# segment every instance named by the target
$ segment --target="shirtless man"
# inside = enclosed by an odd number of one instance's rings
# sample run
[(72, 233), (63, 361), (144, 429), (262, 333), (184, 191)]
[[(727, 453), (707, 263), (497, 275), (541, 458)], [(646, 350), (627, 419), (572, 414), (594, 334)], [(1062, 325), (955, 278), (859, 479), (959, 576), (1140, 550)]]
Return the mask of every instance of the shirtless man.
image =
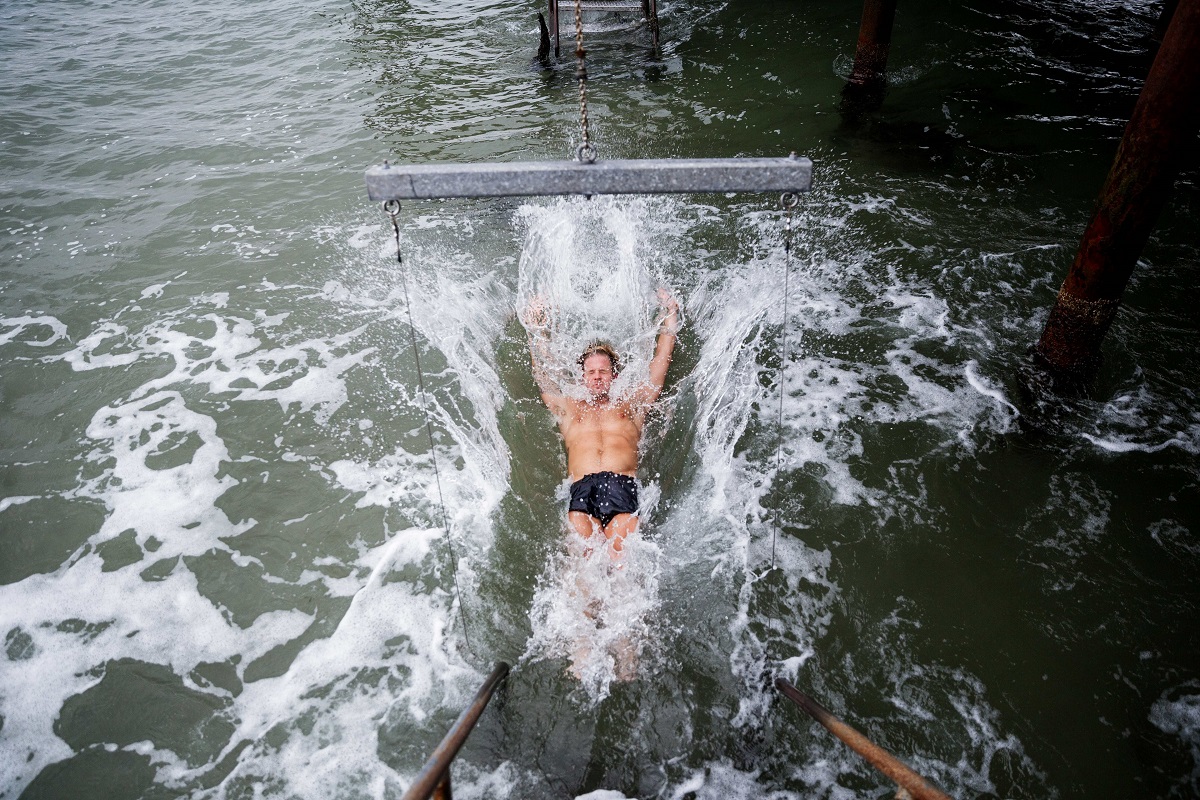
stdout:
[[(543, 344), (530, 339), (534, 375), (544, 402), (556, 418), (567, 451), (569, 476), (571, 483), (568, 519), (584, 541), (602, 531), (615, 559), (623, 549), (623, 540), (637, 529), (639, 523), (636, 472), (638, 465), (638, 445), (647, 412), (661, 394), (679, 329), (679, 303), (663, 288), (658, 291), (659, 304), (667, 312), (660, 322), (655, 352), (649, 366), (649, 381), (615, 398), (608, 393), (621, 368), (618, 354), (607, 344), (598, 342), (586, 348), (578, 360), (587, 397), (582, 400), (566, 397), (545, 370)], [(526, 318), (548, 336), (547, 310), (535, 299)]]

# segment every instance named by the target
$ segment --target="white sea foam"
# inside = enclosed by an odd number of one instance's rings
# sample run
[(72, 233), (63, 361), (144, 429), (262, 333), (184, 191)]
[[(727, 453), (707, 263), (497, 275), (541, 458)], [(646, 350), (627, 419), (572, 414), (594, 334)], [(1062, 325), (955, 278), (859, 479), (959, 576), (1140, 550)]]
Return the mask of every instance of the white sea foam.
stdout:
[(41, 498), (41, 495), (33, 495), (31, 496), (11, 496), (0, 499), (0, 512), (2, 512), (10, 507), (24, 504)]
[(982, 395), (995, 400), (998, 405), (1009, 412), (1013, 418), (1020, 416), (1020, 411), (1008, 399), (1002, 390), (995, 387), (984, 377), (979, 374), (979, 365), (977, 361), (971, 360), (965, 365), (964, 372), (970, 386)]
[[(216, 501), (236, 482), (229, 476), (219, 476), (222, 463), (229, 460), (229, 453), (218, 435), (215, 419), (188, 409), (179, 392), (159, 391), (120, 406), (104, 408), (97, 412), (85, 433), (100, 445), (89, 455), (89, 460), (105, 468), (100, 477), (87, 482), (76, 494), (103, 501), (109, 512), (92, 542), (98, 544), (131, 529), (140, 547), (151, 547), (158, 559), (187, 555), (199, 555), (214, 549), (227, 549), (221, 538), (236, 536), (253, 526), (252, 520), (234, 526), (219, 508)], [(150, 461), (156, 458), (170, 458), (174, 449), (183, 447), (186, 460), (178, 465), (161, 469)]]
[(305, 647), (284, 675), (248, 684), (237, 703), (238, 727), (226, 751), (250, 741), (232, 773), (207, 796), (224, 797), (238, 793), (244, 781), (288, 786), (292, 795), (309, 798), (326, 797), (373, 786), (389, 791), (403, 791), (403, 780), (378, 757), (380, 732), (409, 721), (419, 723), (443, 704), (461, 709), (481, 677), (461, 660), (446, 624), (455, 616), (450, 596), (417, 592), (409, 583), (385, 580), (388, 573), (428, 559), (439, 529), (399, 534), (372, 555), (375, 567), (332, 634)]
[[(671, 793), (667, 796), (673, 800), (684, 800), (689, 797), (698, 800), (723, 800), (727, 798), (744, 798), (760, 796), (762, 791), (758, 771), (739, 769), (728, 759), (722, 758), (709, 763), (702, 769), (696, 769), (685, 779), (671, 788)], [(805, 795), (793, 792), (776, 790), (771, 792), (771, 797), (786, 800), (793, 798), (799, 799)]]
[(223, 662), (235, 657), (253, 661), (279, 642), (298, 636), (312, 620), (298, 610), (261, 613), (248, 628), (229, 625), (221, 610), (198, 592), (195, 578), (189, 570), (177, 568), (161, 579), (149, 583), (140, 576), (138, 566), (103, 573), (101, 559), (93, 553), (70, 565), (68, 582), (56, 573), (32, 576), (18, 583), (0, 587), (0, 629), (19, 629), (30, 640), (21, 659), (0, 659), (6, 739), (19, 745), (28, 758), (4, 760), (0, 767), (0, 779), (8, 786), (29, 781), (46, 765), (71, 755), (70, 749), (55, 735), (52, 726), (64, 701), (99, 682), (96, 667), (119, 659), (130, 658), (168, 666), (184, 677), (201, 662)]
[(1190, 776), (1182, 781), (1186, 791), (1190, 791), (1193, 795), (1200, 790), (1200, 686), (1192, 682), (1164, 691), (1151, 707), (1148, 720), (1163, 732), (1177, 737), (1182, 745), (1190, 752), (1193, 766)]
[[(259, 561), (239, 554), (238, 537), (256, 528), (254, 518), (232, 522), (220, 506), (238, 483), (226, 470), (233, 460), (212, 410), (212, 397), (223, 397), (247, 407), (267, 403), (323, 426), (348, 400), (346, 380), (374, 351), (354, 344), (364, 327), (287, 344), (289, 312), (225, 313), (230, 297), (223, 293), (195, 299), (187, 310), (164, 314), (139, 327), (134, 306), (117, 311), (124, 321), (102, 320), (69, 351), (42, 359), (65, 362), (82, 373), (155, 364), (121, 399), (97, 410), (85, 432), (92, 445), (85, 476), (65, 497), (99, 501), (108, 512), (89, 544), (58, 571), (0, 588), (0, 624), (18, 643), (22, 658), (0, 662), (5, 738), (21, 744), (22, 759), (6, 760), (0, 780), (5, 786), (23, 786), (48, 764), (72, 755), (51, 727), (62, 703), (97, 683), (107, 663), (129, 658), (171, 667), (191, 688), (224, 696), (239, 732), (228, 747), (250, 741), (231, 777), (213, 791), (219, 795), (245, 775), (282, 780), (303, 796), (329, 796), (337, 782), (398, 786), (403, 781), (362, 743), (377, 732), (382, 711), (378, 700), (355, 690), (366, 670), (379, 670), (378, 681), (411, 719), (428, 715), (433, 697), (457, 702), (479, 677), (457, 654), (457, 636), (446, 631), (457, 617), (451, 597), (386, 579), (409, 563), (430, 571), (429, 542), (443, 533), (410, 529), (381, 546), (361, 549), (350, 578), (331, 578), (321, 570), (305, 570), (298, 584), (327, 582), (331, 596), (354, 597), (335, 634), (305, 647), (283, 677), (247, 683), (236, 697), (217, 687), (195, 684), (190, 675), (200, 663), (237, 664), (237, 675), (272, 650), (297, 638), (313, 623), (313, 615), (299, 611), (261, 611), (242, 623), (205, 594), (192, 571), (180, 559), (226, 552), (243, 568)], [(466, 449), (440, 448), (452, 526), (475, 540), (497, 499), (496, 477), (506, 474), (493, 424), (490, 437), (461, 436)], [(402, 507), (429, 495), (428, 461), (396, 450), (396, 468), (346, 458), (318, 466), (363, 494), (361, 506), (376, 502), (370, 486), (415, 472), (421, 477), (376, 501)], [(166, 786), (186, 787), (205, 770), (150, 745), (133, 745), (126, 749), (148, 755)], [(143, 558), (107, 572), (96, 546), (129, 535)], [(302, 722), (283, 745), (258, 741), (266, 732), (308, 706), (325, 720), (311, 731)], [(471, 443), (489, 441), (484, 465), (473, 459)], [(149, 287), (140, 300), (162, 300), (161, 287)], [(451, 409), (434, 413), (464, 428)], [(162, 565), (152, 580), (140, 574), (150, 564)], [(459, 454), (471, 476), (457, 479)], [(341, 779), (328, 778), (330, 763), (339, 763)], [(6, 498), (5, 508), (20, 504), (23, 498)], [(54, 691), (37, 685), (51, 679)]]
[[(443, 503), (449, 524), (449, 534), (438, 526), (397, 531), (384, 545), (362, 550), (354, 566), (370, 570), (365, 576), (325, 582), (331, 593), (354, 598), (333, 635), (306, 645), (284, 675), (250, 684), (236, 704), (239, 725), (228, 749), (250, 741), (233, 772), (210, 795), (236, 795), (245, 782), (285, 786), (296, 796), (316, 798), (363, 791), (385, 795), (404, 790), (406, 779), (380, 758), (382, 734), (405, 737), (440, 718), (444, 708), (461, 709), (482, 678), (462, 657), (460, 595), (476, 595), (474, 559), (485, 558), (492, 538), (491, 516), (507, 484), (509, 455), (497, 424), (498, 401), (489, 355), (503, 316), (496, 313), (497, 290), (486, 281), (431, 280), (427, 276), (445, 273), (453, 255), (441, 250), (414, 248), (406, 258), (411, 277), (407, 289), (418, 340), (433, 342), (446, 365), (432, 374), (426, 359), (426, 384), (455, 382), (451, 403), (444, 401), (445, 389), (415, 397), (402, 386), (393, 387), (401, 400), (427, 412), (437, 432), (435, 450), (423, 452), (424, 430), (415, 453), (398, 446), (378, 459), (353, 455), (324, 464), (332, 483), (353, 493), (356, 508), (421, 508), (423, 518), (440, 525)], [(323, 297), (351, 310), (375, 310), (408, 362), (408, 313), (396, 288), (338, 281), (325, 285)], [(502, 768), (456, 782), (456, 793), (469, 797), (511, 783), (510, 770)], [(458, 555), (457, 579), (451, 580), (442, 570), (445, 539)], [(363, 431), (362, 419), (355, 419), (354, 430)], [(350, 246), (362, 251), (364, 242), (355, 240)]]
[(1117, 454), (1134, 452), (1153, 453), (1171, 449), (1178, 449), (1190, 454), (1200, 454), (1200, 413), (1194, 409), (1194, 394), (1190, 391), (1170, 384), (1161, 388), (1151, 386), (1145, 381), (1139, 381), (1135, 387), (1107, 401), (1098, 410), (1098, 416), (1093, 430), (1080, 432), (1083, 438), (1102, 450)]
[[(0, 318), (0, 347), (18, 340), (26, 331), (30, 331), (29, 337), (19, 340), (26, 345), (33, 347), (48, 347), (60, 341), (68, 338), (66, 325), (56, 318), (48, 315), (34, 316), (27, 315), (19, 317)], [(34, 338), (36, 334), (41, 334), (41, 338)]]
[[(795, 469), (813, 465), (835, 503), (887, 507), (902, 499), (865, 487), (854, 475), (854, 463), (869, 456), (864, 445), (873, 425), (927, 424), (942, 441), (972, 448), (980, 430), (992, 435), (1010, 430), (1018, 414), (1001, 390), (984, 377), (977, 359), (958, 363), (944, 357), (963, 339), (977, 334), (951, 321), (946, 301), (890, 270), (879, 295), (884, 305), (868, 313), (843, 287), (854, 280), (879, 288), (858, 262), (838, 260), (816, 234), (823, 228), (809, 225), (792, 269), (787, 344), (790, 359), (784, 372), (782, 460), (777, 468), (773, 454), (739, 452), (755, 419), (775, 421), (779, 390), (764, 392), (764, 355), (782, 346), (777, 334), (785, 305), (779, 291), (784, 263), (778, 251), (703, 277), (689, 301), (703, 343), (698, 366), (690, 378), (696, 394), (701, 473), (693, 501), (712, 515), (673, 520), (692, 546), (688, 559), (710, 559), (714, 575), (733, 576), (737, 611), (730, 626), (735, 642), (729, 664), (746, 686), (734, 724), (761, 726), (772, 698), (756, 688), (774, 658), (783, 674), (795, 676), (814, 653), (833, 615), (838, 591), (830, 552), (814, 552), (792, 534), (779, 539), (770, 532), (771, 513), (765, 508), (771, 484)], [(971, 688), (957, 704), (973, 749), (954, 765), (919, 759), (928, 774), (990, 791), (989, 766), (1000, 751), (1036, 775), (1017, 738), (1008, 733), (983, 696), (984, 688), (972, 676), (956, 673), (952, 678)], [(836, 796), (838, 771), (861, 768), (848, 762), (836, 770), (813, 765), (804, 780)], [(848, 209), (876, 213), (893, 211), (891, 201), (872, 198)], [(771, 591), (770, 561), (781, 565), (788, 581), (786, 592)], [(896, 672), (928, 670), (946, 678), (942, 669), (897, 661)], [(766, 241), (775, 222), (764, 215), (751, 220)], [(780, 635), (771, 618), (776, 614), (789, 620), (786, 634)], [(880, 663), (896, 663), (896, 648), (880, 654)], [(762, 609), (782, 594), (781, 608), (765, 615)], [(930, 713), (915, 705), (908, 709), (917, 716)], [(857, 352), (840, 344), (861, 341)], [(824, 747), (817, 763), (830, 764)], [(839, 227), (820, 220), (825, 231)]]
[(630, 800), (624, 793), (613, 790), (598, 789), (581, 795), (576, 796), (575, 800)]

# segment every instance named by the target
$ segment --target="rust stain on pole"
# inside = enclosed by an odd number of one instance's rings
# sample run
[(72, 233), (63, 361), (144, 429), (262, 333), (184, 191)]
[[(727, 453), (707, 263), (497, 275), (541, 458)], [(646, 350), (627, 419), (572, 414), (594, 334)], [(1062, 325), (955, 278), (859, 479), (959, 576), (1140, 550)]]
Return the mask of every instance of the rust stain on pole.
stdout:
[(1078, 387), (1091, 378), (1100, 364), (1100, 346), (1116, 314), (1124, 290), (1174, 182), (1182, 156), (1196, 134), (1200, 101), (1200, 0), (1180, 0), (1126, 129), (1092, 218), (1034, 353), (1060, 386)]
[(897, 0), (864, 0), (855, 60), (849, 82), (857, 86), (867, 86), (878, 85), (884, 83)]
[(864, 0), (854, 64), (849, 79), (842, 91), (841, 113), (848, 121), (855, 121), (863, 114), (877, 110), (882, 105), (886, 89), (886, 69), (897, 0)]

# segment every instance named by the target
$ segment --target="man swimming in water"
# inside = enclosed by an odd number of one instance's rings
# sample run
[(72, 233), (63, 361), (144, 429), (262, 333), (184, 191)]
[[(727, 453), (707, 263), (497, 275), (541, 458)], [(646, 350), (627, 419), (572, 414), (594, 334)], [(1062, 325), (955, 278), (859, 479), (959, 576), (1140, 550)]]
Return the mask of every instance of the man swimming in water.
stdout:
[[(654, 354), (649, 366), (649, 381), (615, 398), (608, 393), (621, 368), (619, 356), (610, 345), (598, 341), (584, 350), (578, 360), (587, 397), (581, 400), (565, 396), (545, 369), (544, 344), (530, 339), (534, 375), (543, 401), (555, 416), (567, 450), (570, 485), (569, 522), (585, 541), (600, 531), (609, 543), (614, 559), (622, 551), (624, 538), (636, 531), (639, 521), (637, 473), (638, 446), (647, 413), (662, 391), (679, 329), (679, 306), (675, 298), (663, 288), (658, 291), (659, 306), (667, 311), (660, 323)], [(548, 337), (548, 311), (536, 297), (528, 309), (527, 320)]]

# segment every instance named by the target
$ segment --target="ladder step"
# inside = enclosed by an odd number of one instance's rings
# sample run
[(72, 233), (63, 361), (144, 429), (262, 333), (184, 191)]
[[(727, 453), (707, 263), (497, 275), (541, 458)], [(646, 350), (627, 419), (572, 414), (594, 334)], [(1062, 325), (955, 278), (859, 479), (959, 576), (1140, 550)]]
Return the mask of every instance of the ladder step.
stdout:
[[(582, 11), (636, 11), (640, 13), (644, 9), (641, 2), (631, 2), (619, 0), (581, 0), (580, 7)], [(573, 4), (569, 7), (573, 8)]]

